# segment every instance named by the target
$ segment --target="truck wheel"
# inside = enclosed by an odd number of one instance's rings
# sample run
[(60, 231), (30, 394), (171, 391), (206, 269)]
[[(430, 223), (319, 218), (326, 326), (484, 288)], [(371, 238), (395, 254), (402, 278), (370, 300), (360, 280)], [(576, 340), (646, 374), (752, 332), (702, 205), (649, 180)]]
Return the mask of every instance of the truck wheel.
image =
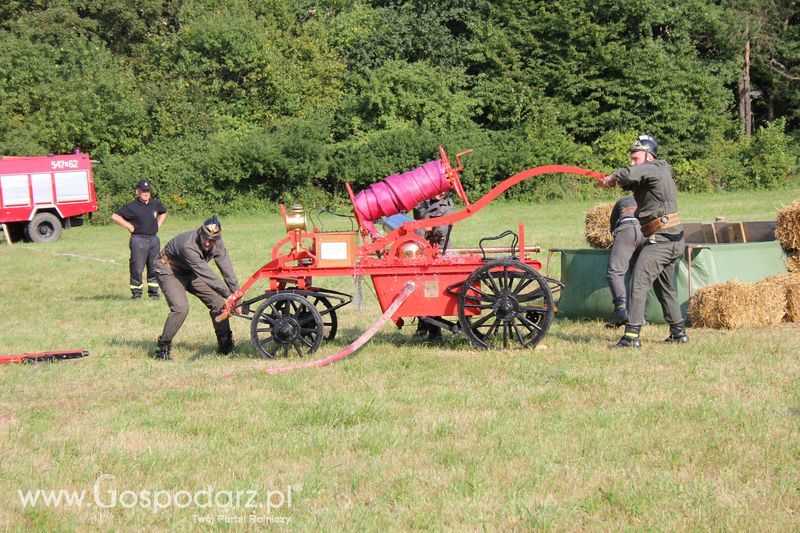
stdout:
[(43, 212), (35, 215), (33, 219), (28, 224), (25, 229), (25, 236), (27, 240), (37, 243), (54, 242), (59, 239), (62, 231), (62, 226), (60, 221), (54, 214)]

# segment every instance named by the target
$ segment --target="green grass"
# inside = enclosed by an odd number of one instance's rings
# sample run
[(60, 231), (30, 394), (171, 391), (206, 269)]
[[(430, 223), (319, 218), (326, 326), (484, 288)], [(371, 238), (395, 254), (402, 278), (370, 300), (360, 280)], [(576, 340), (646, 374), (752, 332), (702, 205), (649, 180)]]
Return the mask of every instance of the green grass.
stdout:
[[(240, 357), (218, 357), (208, 315), (198, 299), (190, 299), (191, 314), (176, 340), (172, 364), (148, 358), (167, 312), (166, 303), (127, 300), (127, 236), (118, 226), (77, 227), (53, 245), (0, 244), (0, 300), (3, 305), (0, 353), (86, 348), (92, 356), (79, 362), (0, 366), (0, 527), (12, 530), (191, 529), (200, 525), (194, 515), (236, 517), (266, 516), (265, 509), (176, 507), (155, 512), (142, 508), (21, 507), (18, 489), (85, 489), (89, 495), (101, 474), (101, 500), (108, 503), (109, 491), (255, 491), (261, 503), (271, 491), (293, 490), (292, 506), (271, 511), (299, 529), (523, 529), (796, 530), (800, 501), (800, 335), (796, 326), (729, 332), (691, 329), (689, 346), (663, 346), (664, 326), (647, 326), (643, 351), (620, 353), (607, 348), (618, 336), (598, 323), (557, 320), (540, 350), (480, 352), (451, 336), (438, 346), (415, 342), (408, 331), (388, 326), (356, 356), (329, 368), (268, 377), (265, 367), (248, 340), (248, 321), (233, 320)], [(527, 240), (548, 247), (582, 246), (583, 217), (592, 202), (555, 202), (547, 205), (497, 204), (456, 227), (455, 245), (474, 245), (478, 238), (526, 223)], [(797, 191), (683, 196), (679, 199), (683, 219), (711, 221), (717, 215), (732, 220), (772, 219), (777, 208), (800, 196)], [(277, 212), (224, 218), (225, 237), (241, 281), (266, 261), (283, 230)], [(355, 339), (380, 313), (366, 281), (362, 307), (341, 310), (339, 337), (314, 355), (328, 355)], [(162, 239), (197, 225), (199, 219), (168, 218)], [(353, 292), (351, 279), (335, 279), (326, 287)]]

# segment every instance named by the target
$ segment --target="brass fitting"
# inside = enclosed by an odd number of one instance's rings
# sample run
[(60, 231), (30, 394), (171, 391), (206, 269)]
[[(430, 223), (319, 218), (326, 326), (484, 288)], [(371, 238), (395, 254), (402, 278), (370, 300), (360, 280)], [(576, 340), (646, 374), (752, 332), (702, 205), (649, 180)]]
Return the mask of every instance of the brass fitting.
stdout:
[(293, 204), (286, 216), (286, 227), (287, 231), (297, 230), (305, 232), (307, 229), (307, 218), (303, 206), (299, 204)]

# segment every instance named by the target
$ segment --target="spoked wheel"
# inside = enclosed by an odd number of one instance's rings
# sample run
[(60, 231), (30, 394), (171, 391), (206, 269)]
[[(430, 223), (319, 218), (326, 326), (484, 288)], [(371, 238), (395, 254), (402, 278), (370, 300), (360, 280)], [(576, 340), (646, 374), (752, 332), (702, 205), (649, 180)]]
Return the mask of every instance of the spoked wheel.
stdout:
[(308, 296), (322, 318), (324, 331), (324, 340), (329, 341), (334, 340), (337, 333), (338, 325), (338, 321), (336, 311), (328, 298), (318, 295)]
[(301, 356), (312, 354), (319, 348), (323, 338), (323, 320), (315, 306), (304, 297), (289, 293), (278, 293), (268, 298), (256, 311), (251, 324), (251, 337), (254, 345), (263, 358), (273, 358), (280, 354), (285, 357), (292, 353)]
[(554, 317), (554, 306), (552, 294), (544, 277), (531, 267), (515, 259), (500, 259), (483, 265), (473, 272), (466, 281), (459, 295), (458, 311), (460, 327), (474, 346), (486, 349), (497, 347), (508, 348), (512, 346), (526, 348), (536, 346), (546, 334)]

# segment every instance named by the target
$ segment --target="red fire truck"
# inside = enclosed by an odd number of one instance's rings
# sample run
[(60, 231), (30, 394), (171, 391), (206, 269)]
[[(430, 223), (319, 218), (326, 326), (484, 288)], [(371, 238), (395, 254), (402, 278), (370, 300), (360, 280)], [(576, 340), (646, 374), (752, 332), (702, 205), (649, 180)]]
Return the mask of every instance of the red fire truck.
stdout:
[(62, 229), (83, 223), (82, 214), (97, 212), (97, 204), (89, 154), (79, 154), (28, 157), (0, 157), (0, 224), (5, 224), (14, 234), (22, 230), (26, 239), (33, 242), (52, 242), (59, 239)]

